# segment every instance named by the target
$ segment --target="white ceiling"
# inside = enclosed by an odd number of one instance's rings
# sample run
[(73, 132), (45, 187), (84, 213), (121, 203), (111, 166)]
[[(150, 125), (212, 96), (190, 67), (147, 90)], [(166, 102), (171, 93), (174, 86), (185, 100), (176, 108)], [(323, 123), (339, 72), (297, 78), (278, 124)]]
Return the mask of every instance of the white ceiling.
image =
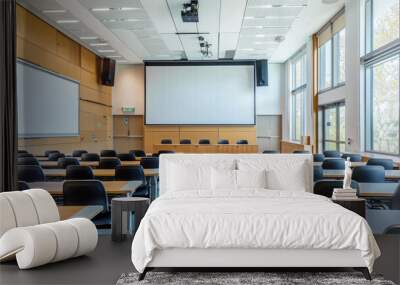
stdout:
[[(183, 23), (180, 13), (183, 3), (187, 3), (191, 0), (18, 0), (19, 3), (49, 23), (101, 56), (111, 57), (122, 63), (139, 63), (145, 60), (167, 60), (186, 59), (193, 60), (230, 58), (233, 54), (235, 59), (269, 59), (273, 62), (283, 62), (305, 43), (308, 37), (317, 30), (344, 5), (344, 0), (339, 0), (334, 4), (323, 4), (321, 0), (199, 0), (199, 23)], [(211, 57), (205, 58), (201, 55), (198, 36), (203, 36), (207, 42), (211, 44)]]

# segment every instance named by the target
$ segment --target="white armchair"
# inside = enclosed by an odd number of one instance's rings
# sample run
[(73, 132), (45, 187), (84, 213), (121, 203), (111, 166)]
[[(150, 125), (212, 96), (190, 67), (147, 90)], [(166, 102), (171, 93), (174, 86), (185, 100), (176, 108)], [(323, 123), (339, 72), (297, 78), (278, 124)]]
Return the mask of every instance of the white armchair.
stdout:
[(95, 249), (98, 239), (96, 227), (90, 220), (83, 218), (77, 218), (61, 221), (59, 215), (57, 207), (52, 197), (47, 191), (40, 189), (29, 189), (31, 190), (8, 192), (0, 193), (0, 262), (16, 258), (18, 265), (20, 269), (27, 269), (62, 260), (83, 255)]

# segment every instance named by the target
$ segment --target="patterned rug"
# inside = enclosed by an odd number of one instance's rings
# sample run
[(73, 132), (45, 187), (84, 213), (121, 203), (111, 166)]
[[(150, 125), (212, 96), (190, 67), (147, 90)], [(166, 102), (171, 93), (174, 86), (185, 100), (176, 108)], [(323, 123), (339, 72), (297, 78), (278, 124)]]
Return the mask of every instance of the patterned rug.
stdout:
[(235, 285), (259, 284), (274, 285), (296, 285), (300, 284), (333, 285), (356, 285), (360, 284), (377, 285), (396, 285), (393, 282), (385, 280), (380, 276), (374, 276), (372, 281), (366, 280), (361, 273), (357, 272), (148, 272), (144, 280), (138, 282), (138, 273), (134, 273), (122, 274), (116, 284), (119, 285), (137, 285), (155, 284), (160, 285), (167, 284), (178, 285), (192, 284)]

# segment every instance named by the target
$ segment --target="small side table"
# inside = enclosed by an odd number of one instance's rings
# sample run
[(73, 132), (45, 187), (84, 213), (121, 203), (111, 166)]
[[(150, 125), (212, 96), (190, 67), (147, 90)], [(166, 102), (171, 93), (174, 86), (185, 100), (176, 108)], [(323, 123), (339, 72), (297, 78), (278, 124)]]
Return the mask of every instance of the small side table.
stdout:
[(332, 199), (333, 202), (340, 205), (345, 208), (358, 214), (364, 218), (366, 217), (366, 200), (362, 198), (359, 198), (355, 199)]
[(133, 233), (135, 233), (150, 204), (150, 199), (146, 198), (138, 197), (121, 197), (117, 198), (113, 198), (111, 203), (112, 203), (111, 209), (112, 227), (112, 241), (121, 241), (126, 238), (127, 226), (127, 214), (131, 212), (135, 212), (135, 228)]

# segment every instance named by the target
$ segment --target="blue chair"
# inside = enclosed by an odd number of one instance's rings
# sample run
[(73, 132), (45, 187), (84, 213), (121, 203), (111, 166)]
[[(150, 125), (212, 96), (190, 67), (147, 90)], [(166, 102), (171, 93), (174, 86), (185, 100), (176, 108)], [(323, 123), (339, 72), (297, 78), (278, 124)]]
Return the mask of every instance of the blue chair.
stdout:
[(274, 150), (265, 150), (264, 149), (263, 154), (273, 154), (280, 153), (278, 151)]
[(62, 153), (58, 152), (53, 152), (48, 155), (48, 160), (51, 161), (57, 161), (61, 158), (63, 158), (66, 156)]
[(135, 154), (131, 152), (129, 153), (118, 153), (117, 156), (121, 161), (135, 161), (136, 159), (135, 155), (133, 155)]
[(170, 139), (162, 139), (161, 142), (161, 144), (172, 144), (172, 140)]
[(51, 153), (60, 153), (60, 151), (56, 150), (47, 150), (44, 152), (44, 156), (48, 157)]
[(17, 181), (17, 190), (22, 191), (22, 190), (26, 190), (30, 189), (29, 185), (24, 181)]
[(105, 158), (101, 158), (99, 164), (99, 168), (102, 169), (114, 169), (121, 164), (120, 160), (117, 158), (111, 157), (107, 157)]
[(400, 210), (400, 184), (399, 182), (399, 186), (398, 186), (396, 191), (392, 198), (392, 201), (391, 205), (392, 210)]
[(30, 153), (28, 151), (24, 150), (18, 150), (17, 153), (19, 154), (26, 153)]
[(36, 165), (17, 165), (17, 179), (21, 181), (30, 182), (40, 182), (45, 181), (45, 176), (43, 171), (41, 167)]
[(385, 182), (385, 170), (382, 166), (372, 165), (367, 165), (363, 166), (360, 166), (353, 169), (352, 179), (360, 183), (381, 183)]
[(341, 158), (331, 158), (329, 159), (325, 159), (322, 164), (322, 168), (324, 169), (339, 170), (345, 169), (345, 160)]
[(199, 144), (210, 144), (210, 140), (208, 139), (200, 139), (198, 143)]
[(385, 170), (393, 170), (394, 166), (394, 163), (392, 159), (385, 159), (375, 158), (371, 158), (367, 161), (367, 165), (378, 165), (384, 167)]
[(316, 181), (322, 180), (324, 178), (323, 175), (323, 168), (320, 166), (314, 166), (313, 171), (313, 180)]
[(341, 158), (341, 153), (337, 151), (333, 150), (326, 150), (328, 151), (324, 151), (323, 153), (326, 158)]
[(102, 150), (100, 154), (101, 157), (116, 157), (117, 155), (116, 151), (114, 150)]
[(145, 169), (154, 169), (159, 168), (159, 158), (157, 157), (143, 157), (140, 162), (140, 165)]
[(180, 144), (191, 144), (191, 140), (189, 139), (181, 139), (180, 142)]
[(86, 166), (70, 165), (66, 167), (66, 180), (87, 180), (94, 179), (94, 175), (92, 169), (88, 166)]
[(17, 158), (32, 157), (34, 157), (34, 155), (29, 153), (17, 153)]
[(60, 168), (64, 169), (69, 165), (80, 165), (78, 160), (76, 158), (72, 157), (61, 157), (63, 158), (59, 158), (58, 161), (57, 165), (59, 169)]
[(117, 166), (115, 170), (115, 180), (128, 181), (136, 180), (137, 181), (142, 181), (143, 183), (142, 185), (137, 188), (135, 192), (130, 196), (135, 197), (149, 197), (149, 188), (145, 178), (144, 171), (143, 167), (139, 165), (135, 166)]
[(384, 234), (393, 234), (400, 235), (400, 224), (394, 224), (396, 225), (391, 225), (384, 230)]
[(317, 154), (313, 154), (313, 161), (316, 162), (323, 162), (325, 158), (326, 157), (322, 154), (316, 153)]
[(244, 139), (240, 139), (242, 140), (239, 140), (235, 143), (238, 144), (246, 144), (247, 146), (248, 142), (248, 141)]
[(294, 153), (292, 154), (308, 154), (311, 152), (307, 150), (296, 150), (292, 152)]
[[(332, 180), (324, 179), (316, 182), (315, 181), (314, 188), (314, 194), (321, 195), (326, 197), (331, 198), (333, 193), (334, 188), (343, 188), (343, 181), (341, 180)], [(353, 180), (352, 179), (351, 186), (352, 188), (358, 190), (359, 187), (357, 182)]]
[(81, 161), (100, 161), (100, 156), (96, 153), (83, 153), (81, 157)]
[(229, 140), (225, 139), (220, 139), (218, 142), (218, 144), (229, 144)]
[(72, 154), (73, 157), (80, 157), (83, 155), (81, 154), (88, 153), (88, 151), (84, 150), (74, 150)]
[(354, 154), (344, 153), (342, 156), (343, 159), (347, 160), (347, 158), (350, 158), (350, 161), (353, 162), (361, 162), (362, 160), (362, 158), (360, 154)]
[(17, 165), (35, 165), (40, 166), (40, 164), (38, 160), (34, 157), (19, 157), (21, 158), (17, 158)]
[(133, 153), (135, 156), (136, 157), (146, 157), (146, 153), (142, 150), (132, 150), (130, 151), (129, 152), (129, 153)]

